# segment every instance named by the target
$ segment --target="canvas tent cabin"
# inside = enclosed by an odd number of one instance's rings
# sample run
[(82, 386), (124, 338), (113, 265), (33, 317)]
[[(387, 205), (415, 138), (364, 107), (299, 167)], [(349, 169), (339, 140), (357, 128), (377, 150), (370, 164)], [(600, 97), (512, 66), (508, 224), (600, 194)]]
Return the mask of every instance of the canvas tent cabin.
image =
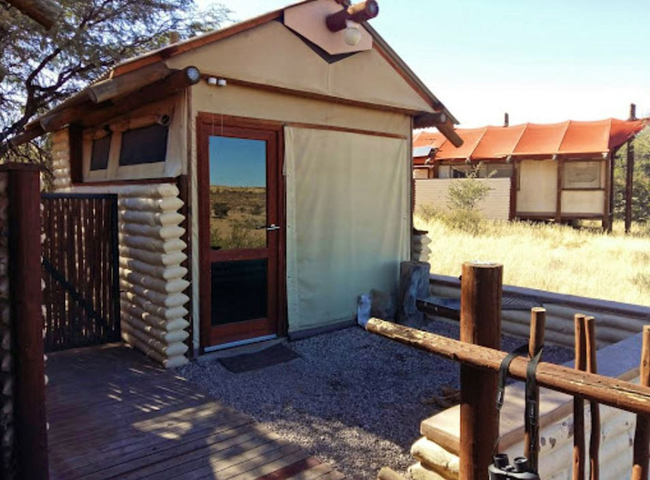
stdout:
[[(578, 219), (602, 220), (604, 228), (609, 225), (613, 204), (612, 190), (613, 158), (617, 150), (645, 127), (646, 120), (627, 121), (612, 119), (600, 121), (569, 121), (552, 124), (526, 124), (503, 127), (494, 126), (472, 129), (456, 129), (457, 134), (465, 141), (461, 147), (455, 147), (437, 132), (422, 131), (414, 135), (414, 168), (413, 175), (415, 179), (447, 179), (464, 178), (472, 170), (477, 168), (478, 178), (491, 179), (508, 179), (509, 195), (501, 196), (499, 201), (508, 202), (508, 219), (515, 219), (568, 221)], [(435, 189), (435, 183), (426, 183), (428, 189)]]
[(453, 137), (454, 118), (367, 23), (343, 23), (355, 32), (331, 31), (326, 25), (327, 16), (349, 10), (336, 0), (316, 0), (304, 2), (128, 60), (114, 68), (108, 78), (90, 86), (30, 124), (17, 142), (53, 132), (55, 191), (83, 193), (113, 192), (119, 195), (121, 322), (123, 338), (167, 366), (186, 363), (190, 347), (197, 355), (217, 348), (287, 334), (298, 335), (344, 324), (355, 318), (357, 297), (372, 290), (395, 291), (400, 262), (411, 257), (411, 150), (413, 125), (438, 127)]

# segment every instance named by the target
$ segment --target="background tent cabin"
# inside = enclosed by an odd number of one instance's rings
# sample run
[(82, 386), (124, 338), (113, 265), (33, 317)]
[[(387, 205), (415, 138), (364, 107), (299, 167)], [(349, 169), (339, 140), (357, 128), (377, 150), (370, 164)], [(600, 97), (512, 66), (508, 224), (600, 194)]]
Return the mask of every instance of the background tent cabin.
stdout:
[(122, 338), (167, 366), (183, 365), (191, 354), (284, 335), (300, 336), (350, 323), (355, 317), (357, 296), (374, 288), (391, 293), (397, 286), (400, 262), (411, 257), (411, 159), (412, 125), (437, 127), (458, 144), (452, 127), (456, 120), (367, 23), (351, 23), (354, 35), (328, 28), (327, 18), (332, 14), (346, 16), (345, 7), (333, 0), (315, 0), (300, 3), (221, 30), (174, 44), (119, 64), (105, 80), (90, 86), (29, 125), (18, 141), (53, 131), (56, 192), (109, 192), (119, 194), (119, 240)]
[[(416, 200), (424, 202), (429, 191), (439, 189), (440, 185), (419, 179), (453, 179), (466, 177), (469, 171), (478, 168), (478, 178), (495, 179), (495, 184), (503, 183), (502, 179), (509, 179), (510, 195), (495, 196), (493, 201), (509, 203), (506, 219), (554, 220), (558, 222), (580, 219), (601, 220), (605, 229), (611, 225), (613, 160), (616, 151), (645, 127), (646, 120), (625, 121), (614, 119), (587, 122), (569, 121), (553, 124), (527, 124), (499, 127), (491, 126), (474, 129), (458, 129), (457, 133), (465, 141), (461, 147), (456, 147), (437, 132), (421, 131), (414, 136), (414, 168), (413, 175), (416, 180)], [(505, 210), (493, 207), (493, 211)]]

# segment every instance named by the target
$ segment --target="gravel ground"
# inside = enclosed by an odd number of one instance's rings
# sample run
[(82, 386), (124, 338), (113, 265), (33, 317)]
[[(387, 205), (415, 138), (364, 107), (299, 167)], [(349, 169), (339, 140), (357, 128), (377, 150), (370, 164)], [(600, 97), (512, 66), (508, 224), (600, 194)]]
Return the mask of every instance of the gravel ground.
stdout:
[[(440, 410), (429, 401), (445, 386), (458, 388), (459, 366), (454, 362), (404, 346), (354, 327), (287, 344), (302, 357), (290, 362), (256, 371), (237, 374), (228, 371), (216, 360), (203, 363), (193, 363), (178, 370), (179, 375), (206, 389), (222, 402), (254, 417), (257, 421), (287, 440), (303, 446), (313, 454), (335, 466), (350, 479), (374, 479), (381, 466), (388, 466), (402, 472), (414, 462), (409, 453), (410, 446), (419, 436), (419, 422)], [(458, 338), (458, 325), (434, 320), (426, 329), (453, 338)], [(561, 364), (572, 358), (572, 352), (564, 348), (547, 347), (544, 360)], [(503, 348), (510, 351), (525, 342), (521, 338), (503, 337)]]

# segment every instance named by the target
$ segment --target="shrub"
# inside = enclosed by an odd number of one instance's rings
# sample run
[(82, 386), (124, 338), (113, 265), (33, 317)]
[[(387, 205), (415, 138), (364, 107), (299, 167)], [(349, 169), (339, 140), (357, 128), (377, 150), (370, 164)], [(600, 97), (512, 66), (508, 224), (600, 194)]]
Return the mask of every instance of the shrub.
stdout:
[(441, 217), (442, 213), (431, 204), (422, 204), (417, 207), (416, 215), (421, 218), (425, 222), (429, 222), (437, 218)]
[(226, 203), (219, 202), (215, 202), (212, 206), (213, 214), (214, 217), (219, 218), (225, 218), (227, 217), (230, 210), (230, 206)]
[(452, 182), (449, 189), (447, 205), (450, 211), (443, 217), (443, 221), (451, 228), (463, 231), (473, 235), (477, 235), (483, 231), (484, 221), (478, 210), (478, 204), (487, 197), (492, 188), (486, 184), (477, 179), (480, 163), (469, 172), (466, 178), (462, 180)]

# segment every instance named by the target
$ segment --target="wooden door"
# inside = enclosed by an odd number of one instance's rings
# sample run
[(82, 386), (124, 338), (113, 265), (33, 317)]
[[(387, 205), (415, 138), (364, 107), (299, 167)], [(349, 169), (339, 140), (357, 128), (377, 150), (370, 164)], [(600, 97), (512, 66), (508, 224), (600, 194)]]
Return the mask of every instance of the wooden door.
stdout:
[(280, 180), (278, 146), (279, 131), (219, 125), (215, 127), (211, 121), (199, 120), (199, 177), (201, 257), (201, 331), (203, 348), (278, 334), (280, 282), (280, 255), (283, 231), (280, 210)]

